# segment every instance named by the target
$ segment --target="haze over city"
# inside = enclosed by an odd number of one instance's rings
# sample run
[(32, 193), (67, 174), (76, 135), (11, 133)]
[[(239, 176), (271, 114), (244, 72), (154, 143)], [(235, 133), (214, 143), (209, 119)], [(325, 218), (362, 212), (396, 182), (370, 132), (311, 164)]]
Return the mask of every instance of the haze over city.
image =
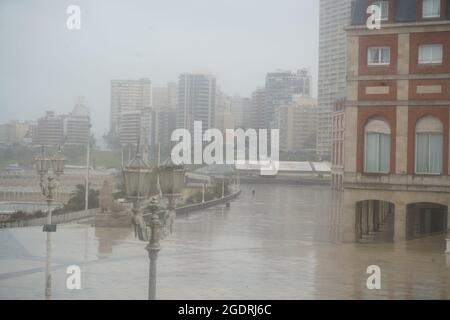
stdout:
[[(0, 275), (0, 300), (119, 299), (177, 300), (164, 304), (153, 303), (148, 313), (158, 310), (185, 320), (242, 316), (277, 318), (288, 309), (295, 315), (307, 313), (295, 303), (278, 305), (280, 300), (309, 299), (324, 300), (449, 300), (450, 287), (450, 0), (129, 0), (0, 0)], [(321, 309), (337, 310), (312, 306), (316, 318)]]
[[(149, 78), (154, 86), (163, 86), (169, 81), (177, 81), (179, 74), (187, 72), (202, 72), (216, 75), (218, 87), (229, 95), (239, 94), (248, 98), (256, 87), (264, 86), (266, 73), (279, 70), (294, 70), (305, 67), (310, 70), (313, 80), (313, 96), (316, 91), (318, 55), (318, 1), (302, 0), (286, 0), (270, 1), (252, 0), (212, 1), (204, 0), (184, 1), (180, 0), (158, 1), (133, 0), (129, 1), (108, 0), (94, 1), (75, 0), (69, 1), (50, 0), (45, 2), (32, 0), (22, 1), (7, 0), (0, 3), (0, 38), (2, 42), (0, 57), (0, 107), (4, 115), (1, 120), (33, 120), (43, 115), (46, 109), (64, 113), (71, 111), (78, 97), (84, 95), (90, 108), (94, 132), (98, 138), (109, 130), (109, 123), (105, 119), (110, 107), (110, 79), (126, 79)], [(82, 20), (80, 30), (67, 30), (66, 25), (66, 9), (71, 4), (80, 5)]]

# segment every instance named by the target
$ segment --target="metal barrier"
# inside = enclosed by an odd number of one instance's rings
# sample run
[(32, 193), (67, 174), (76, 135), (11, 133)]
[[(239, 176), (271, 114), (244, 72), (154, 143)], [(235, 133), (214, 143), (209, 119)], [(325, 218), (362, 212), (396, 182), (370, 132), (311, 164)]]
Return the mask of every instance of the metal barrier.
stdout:
[[(98, 209), (90, 209), (87, 211), (80, 211), (62, 214), (52, 216), (52, 222), (55, 224), (59, 224), (66, 223), (81, 219), (92, 216), (96, 213)], [(43, 217), (39, 218), (18, 221), (8, 222), (4, 222), (0, 224), (0, 228), (18, 228), (23, 227), (42, 226), (46, 224), (47, 218)]]

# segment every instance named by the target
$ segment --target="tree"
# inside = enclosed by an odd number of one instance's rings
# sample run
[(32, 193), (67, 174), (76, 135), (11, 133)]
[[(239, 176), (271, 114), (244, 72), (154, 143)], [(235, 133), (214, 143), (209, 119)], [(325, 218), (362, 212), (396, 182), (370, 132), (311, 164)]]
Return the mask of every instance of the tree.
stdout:
[[(64, 209), (65, 212), (71, 212), (80, 211), (85, 209), (85, 186), (80, 184), (76, 186), (76, 191), (74, 194), (65, 206)], [(88, 204), (88, 209), (99, 208), (99, 191), (94, 190), (89, 187)]]

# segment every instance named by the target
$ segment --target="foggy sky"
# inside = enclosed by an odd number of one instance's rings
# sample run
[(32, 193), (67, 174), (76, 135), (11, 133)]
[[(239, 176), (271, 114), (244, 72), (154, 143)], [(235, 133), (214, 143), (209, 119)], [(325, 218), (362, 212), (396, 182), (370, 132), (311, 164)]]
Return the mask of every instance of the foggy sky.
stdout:
[[(78, 96), (84, 96), (89, 104), (95, 133), (98, 137), (109, 129), (110, 79), (125, 79), (150, 78), (154, 86), (162, 86), (169, 81), (176, 81), (181, 72), (205, 72), (217, 75), (218, 86), (227, 94), (249, 96), (256, 87), (264, 85), (266, 73), (279, 69), (309, 68), (313, 75), (314, 93), (316, 92), (318, 55), (318, 0), (70, 0), (0, 0), (0, 97), (1, 123), (11, 120), (34, 120), (43, 115), (46, 110), (54, 110), (58, 113), (70, 112)], [(71, 31), (66, 28), (66, 9), (71, 3), (81, 7), (81, 30)]]

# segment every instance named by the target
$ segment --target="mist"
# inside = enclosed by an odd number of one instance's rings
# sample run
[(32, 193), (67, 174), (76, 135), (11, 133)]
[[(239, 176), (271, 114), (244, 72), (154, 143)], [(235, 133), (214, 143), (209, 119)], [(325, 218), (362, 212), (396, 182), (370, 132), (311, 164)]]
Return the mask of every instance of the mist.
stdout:
[[(295, 69), (308, 67), (317, 80), (318, 22), (318, 2), (306, 0), (281, 0), (274, 1), (248, 0), (216, 1), (204, 0), (184, 1), (178, 0), (160, 1), (76, 0), (68, 1), (52, 0), (44, 2), (33, 0), (3, 0), (0, 4), (0, 104), (5, 120), (33, 120), (43, 115), (48, 108), (59, 113), (70, 112), (78, 96), (84, 96), (90, 106), (94, 133), (99, 136), (108, 130), (110, 101), (110, 79), (120, 79), (151, 78), (153, 86), (164, 85), (169, 81), (176, 81), (181, 72), (208, 72), (216, 75), (219, 87), (228, 94), (238, 94), (248, 97), (257, 86), (264, 86), (265, 73), (278, 69)], [(66, 29), (67, 7), (73, 3), (81, 8), (81, 30), (70, 30)]]

